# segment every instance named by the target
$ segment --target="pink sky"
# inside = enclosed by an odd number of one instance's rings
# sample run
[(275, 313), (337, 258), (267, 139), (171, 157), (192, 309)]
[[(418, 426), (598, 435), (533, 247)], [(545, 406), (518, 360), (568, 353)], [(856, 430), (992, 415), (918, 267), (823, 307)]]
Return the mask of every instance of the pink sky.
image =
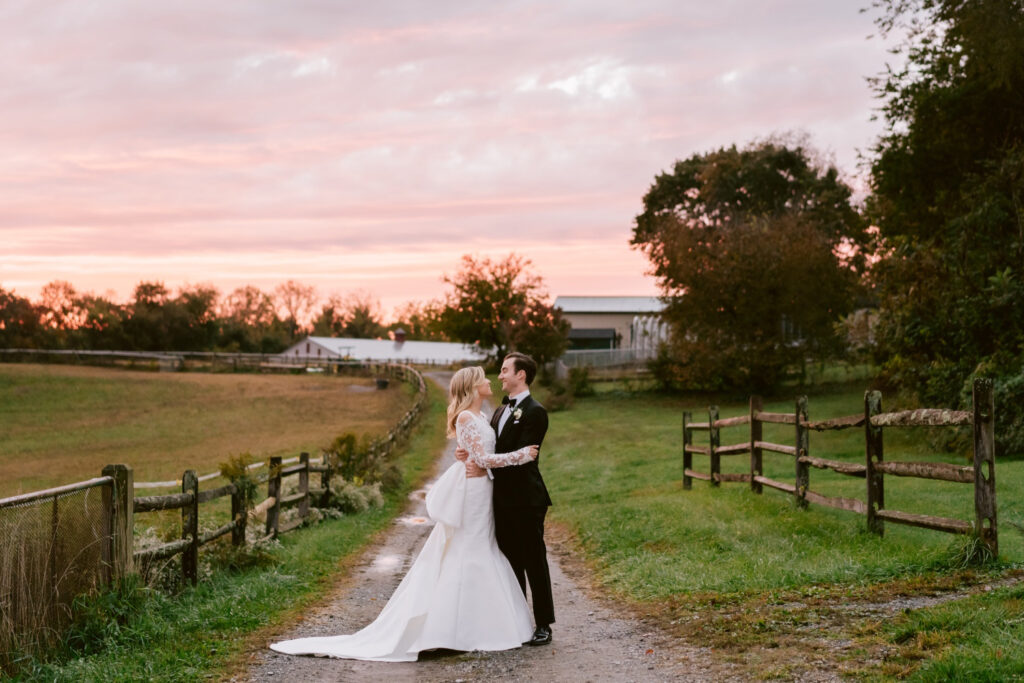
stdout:
[(386, 312), (403, 302), (437, 297), (464, 253), (501, 257), (513, 251), (531, 258), (552, 295), (656, 294), (644, 257), (627, 247), (634, 218), (655, 175), (690, 154), (788, 131), (802, 131), (859, 187), (857, 152), (867, 150), (882, 128), (870, 119), (875, 102), (864, 78), (882, 71), (887, 54), (859, 0), (720, 0), (485, 2), (174, 1), (37, 2), (6, 0), (0, 8), (0, 286), (35, 299), (44, 283), (58, 279), (124, 300), (139, 280), (161, 280), (170, 286), (209, 281), (225, 292), (247, 283), (268, 289), (289, 278), (315, 286), (322, 297), (365, 289), (380, 298)]

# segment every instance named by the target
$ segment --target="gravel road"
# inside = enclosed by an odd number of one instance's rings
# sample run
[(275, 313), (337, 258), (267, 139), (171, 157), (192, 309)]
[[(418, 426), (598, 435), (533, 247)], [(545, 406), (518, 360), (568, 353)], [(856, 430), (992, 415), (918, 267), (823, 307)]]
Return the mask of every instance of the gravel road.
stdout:
[[(659, 633), (656, 628), (634, 619), (585, 590), (585, 569), (555, 533), (549, 533), (549, 558), (557, 618), (552, 645), (499, 652), (424, 652), (416, 663), (385, 663), (283, 655), (268, 649), (252, 653), (250, 670), (234, 680), (255, 682), (388, 680), (392, 681), (615, 681), (722, 680), (731, 676), (718, 665), (714, 670), (706, 649), (687, 647)], [(274, 635), (274, 640), (351, 633), (373, 620), (410, 566), (431, 529), (423, 504), (428, 485), (412, 493), (405, 512), (397, 519), (381, 543), (369, 549), (351, 572), (339, 577), (330, 599), (308, 616)], [(454, 443), (449, 441), (434, 470), (438, 475), (453, 462)], [(446, 388), (449, 375), (434, 372), (430, 378)]]

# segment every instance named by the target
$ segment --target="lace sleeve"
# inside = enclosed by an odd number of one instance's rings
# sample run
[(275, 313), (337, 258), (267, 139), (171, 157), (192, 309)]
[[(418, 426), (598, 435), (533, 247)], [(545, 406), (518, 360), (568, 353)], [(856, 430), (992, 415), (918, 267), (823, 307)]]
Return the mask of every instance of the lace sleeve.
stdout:
[(522, 464), (531, 460), (529, 456), (529, 446), (510, 453), (496, 454), (487, 452), (482, 431), (485, 427), (468, 412), (464, 412), (458, 416), (456, 421), (457, 443), (469, 453), (469, 457), (479, 466), (487, 468), (496, 468)]

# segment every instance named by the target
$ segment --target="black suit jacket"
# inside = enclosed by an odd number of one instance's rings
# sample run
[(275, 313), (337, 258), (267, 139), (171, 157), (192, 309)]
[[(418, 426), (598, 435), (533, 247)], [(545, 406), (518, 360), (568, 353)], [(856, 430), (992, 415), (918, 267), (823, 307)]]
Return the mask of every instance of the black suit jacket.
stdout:
[[(493, 499), (495, 506), (502, 507), (536, 506), (545, 507), (552, 504), (539, 469), (539, 452), (537, 459), (523, 464), (491, 469), (494, 478)], [(497, 436), (495, 453), (508, 453), (530, 445), (541, 446), (548, 427), (548, 416), (543, 406), (533, 398), (531, 393), (516, 407), (523, 410), (519, 420), (509, 417), (502, 432), (497, 434), (501, 414), (505, 406), (499, 406), (492, 416), (491, 425)]]

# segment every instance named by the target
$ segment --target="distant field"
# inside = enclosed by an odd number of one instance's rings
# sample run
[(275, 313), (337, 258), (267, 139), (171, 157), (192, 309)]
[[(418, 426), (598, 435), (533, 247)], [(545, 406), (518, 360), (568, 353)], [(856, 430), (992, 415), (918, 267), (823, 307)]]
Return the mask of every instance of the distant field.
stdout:
[(162, 373), (61, 365), (0, 364), (0, 496), (9, 496), (98, 476), (106, 463), (125, 463), (133, 466), (136, 481), (175, 479), (190, 467), (201, 474), (213, 471), (228, 457), (247, 451), (261, 458), (273, 455), (293, 456), (304, 450), (315, 454), (337, 434), (345, 432), (384, 434), (412, 402), (411, 393), (399, 382), (384, 391), (375, 391), (373, 379), (307, 375)]

